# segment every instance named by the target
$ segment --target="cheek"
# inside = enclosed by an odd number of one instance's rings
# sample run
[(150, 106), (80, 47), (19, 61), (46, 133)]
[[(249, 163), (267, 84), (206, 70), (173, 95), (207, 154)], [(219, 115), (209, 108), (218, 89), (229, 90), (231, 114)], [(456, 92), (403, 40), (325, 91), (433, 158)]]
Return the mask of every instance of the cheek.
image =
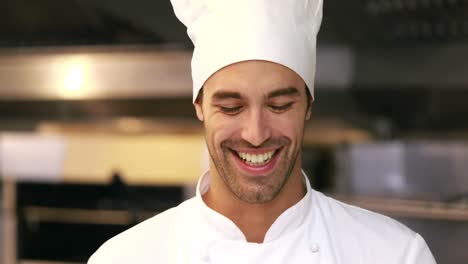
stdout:
[(240, 122), (234, 118), (223, 118), (221, 116), (217, 117), (213, 117), (205, 121), (205, 128), (208, 134), (207, 135), (209, 139), (214, 145), (215, 148), (219, 148), (221, 143), (227, 139), (232, 138), (236, 136), (236, 132), (239, 130), (239, 126)]
[(303, 135), (304, 121), (303, 116), (296, 114), (286, 114), (284, 115), (280, 115), (272, 118), (271, 125), (274, 134), (287, 137), (293, 141), (301, 141), (302, 133)]

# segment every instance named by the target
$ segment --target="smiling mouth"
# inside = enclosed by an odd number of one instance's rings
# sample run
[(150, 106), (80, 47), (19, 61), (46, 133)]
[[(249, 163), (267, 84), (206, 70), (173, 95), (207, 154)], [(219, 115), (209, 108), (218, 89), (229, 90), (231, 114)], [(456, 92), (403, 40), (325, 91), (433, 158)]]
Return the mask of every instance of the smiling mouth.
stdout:
[(259, 153), (253, 154), (254, 153), (243, 152), (232, 150), (233, 153), (246, 164), (253, 167), (259, 167), (264, 166), (270, 162), (275, 156), (279, 151), (281, 149), (275, 149), (277, 150), (268, 151), (263, 153)]

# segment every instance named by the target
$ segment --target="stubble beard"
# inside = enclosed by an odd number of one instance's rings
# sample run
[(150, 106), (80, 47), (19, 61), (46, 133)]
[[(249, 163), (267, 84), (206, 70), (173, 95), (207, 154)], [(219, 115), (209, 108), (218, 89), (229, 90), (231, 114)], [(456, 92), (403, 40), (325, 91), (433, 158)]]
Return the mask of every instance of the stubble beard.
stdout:
[(275, 166), (275, 170), (270, 173), (270, 175), (254, 177), (244, 175), (236, 167), (233, 163), (233, 154), (230, 149), (237, 146), (245, 146), (249, 144), (241, 140), (227, 140), (221, 143), (220, 151), (216, 153), (216, 149), (209, 143), (208, 148), (211, 159), (220, 177), (231, 192), (239, 199), (244, 202), (251, 204), (260, 204), (272, 201), (281, 191), (289, 179), (295, 165), (299, 150), (295, 148), (291, 154), (291, 140), (285, 137), (283, 137), (274, 141), (270, 140), (266, 145), (282, 146), (280, 156)]

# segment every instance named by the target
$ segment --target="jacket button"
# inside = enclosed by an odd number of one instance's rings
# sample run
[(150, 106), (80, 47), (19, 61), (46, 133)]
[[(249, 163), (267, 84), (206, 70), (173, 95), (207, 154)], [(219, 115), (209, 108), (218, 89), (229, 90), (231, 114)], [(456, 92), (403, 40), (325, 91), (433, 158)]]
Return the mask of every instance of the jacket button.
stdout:
[(310, 246), (310, 248), (311, 252), (316, 253), (320, 250), (320, 248), (318, 244), (316, 243), (312, 243)]

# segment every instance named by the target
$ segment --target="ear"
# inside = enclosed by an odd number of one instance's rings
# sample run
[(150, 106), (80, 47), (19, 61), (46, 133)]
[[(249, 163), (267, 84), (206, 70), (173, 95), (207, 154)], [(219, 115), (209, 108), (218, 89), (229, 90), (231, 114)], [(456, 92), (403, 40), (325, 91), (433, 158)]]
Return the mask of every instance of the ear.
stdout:
[(197, 98), (194, 104), (196, 112), (196, 114), (199, 120), (203, 122), (204, 121), (204, 117), (202, 109), (202, 104), (201, 104), (199, 99)]

